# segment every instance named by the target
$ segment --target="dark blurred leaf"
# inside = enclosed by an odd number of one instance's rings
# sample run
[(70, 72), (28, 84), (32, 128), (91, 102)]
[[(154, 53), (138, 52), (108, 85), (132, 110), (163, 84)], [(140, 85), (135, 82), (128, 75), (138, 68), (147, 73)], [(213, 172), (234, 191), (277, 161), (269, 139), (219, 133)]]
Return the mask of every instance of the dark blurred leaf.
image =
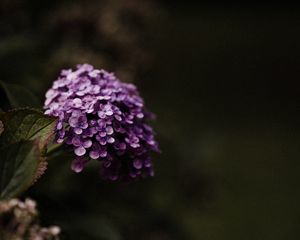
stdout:
[(2, 87), (6, 94), (9, 101), (9, 103), (12, 108), (25, 107), (40, 107), (39, 101), (38, 100), (30, 91), (23, 87), (15, 84), (3, 83), (5, 82), (0, 81), (0, 87)]
[(30, 140), (39, 139), (39, 147), (42, 149), (49, 141), (53, 135), (56, 124), (56, 119), (45, 115), (41, 112), (37, 110), (24, 108), (26, 109), (18, 109), (10, 111), (4, 114), (0, 115), (0, 118), (3, 123), (5, 129), (3, 133), (0, 138), (0, 145), (4, 146), (24, 140)]
[(15, 197), (17, 196), (27, 189), (34, 181), (40, 164), (44, 160), (41, 156), (40, 149), (38, 145), (38, 140), (34, 141), (22, 141), (4, 146), (0, 149), (1, 156), (0, 165), (0, 200)]

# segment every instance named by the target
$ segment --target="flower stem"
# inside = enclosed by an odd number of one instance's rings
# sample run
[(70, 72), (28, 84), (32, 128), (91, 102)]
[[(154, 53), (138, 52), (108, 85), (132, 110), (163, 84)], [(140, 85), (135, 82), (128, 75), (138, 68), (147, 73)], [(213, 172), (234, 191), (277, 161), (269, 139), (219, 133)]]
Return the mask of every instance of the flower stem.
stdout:
[(53, 144), (49, 147), (48, 147), (46, 155), (48, 157), (55, 155), (56, 153), (60, 151), (63, 145), (64, 144)]

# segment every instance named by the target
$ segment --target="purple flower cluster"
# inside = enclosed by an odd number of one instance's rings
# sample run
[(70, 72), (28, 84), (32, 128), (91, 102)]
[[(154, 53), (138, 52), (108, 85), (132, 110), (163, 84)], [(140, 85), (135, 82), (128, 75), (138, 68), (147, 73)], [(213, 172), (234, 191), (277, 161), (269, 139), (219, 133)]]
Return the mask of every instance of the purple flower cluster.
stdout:
[(103, 70), (94, 69), (92, 65), (85, 64), (78, 65), (76, 71), (68, 70), (63, 70), (58, 78), (53, 84), (52, 88), (47, 91), (45, 105), (45, 114), (58, 117), (57, 132), (57, 143), (66, 143), (74, 152), (76, 157), (72, 164), (72, 169), (76, 172), (80, 172), (91, 159), (99, 160), (102, 164), (101, 170), (101, 174), (104, 179), (111, 180), (116, 180), (120, 178), (126, 178), (133, 179), (145, 176), (153, 176), (153, 171), (152, 162), (150, 155), (150, 151), (158, 151), (158, 145), (154, 138), (154, 134), (152, 128), (146, 123), (153, 115), (145, 110), (143, 101), (134, 85), (120, 82), (113, 74)]

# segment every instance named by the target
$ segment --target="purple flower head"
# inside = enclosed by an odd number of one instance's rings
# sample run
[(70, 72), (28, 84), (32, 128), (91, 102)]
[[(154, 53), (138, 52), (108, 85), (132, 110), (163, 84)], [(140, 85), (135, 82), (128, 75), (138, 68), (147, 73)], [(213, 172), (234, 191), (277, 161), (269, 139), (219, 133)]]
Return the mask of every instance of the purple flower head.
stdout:
[(154, 138), (154, 132), (147, 122), (151, 118), (153, 114), (145, 110), (143, 100), (140, 96), (136, 88), (133, 84), (123, 83), (116, 78), (113, 73), (102, 70), (94, 69), (92, 65), (84, 64), (78, 65), (76, 71), (68, 70), (63, 70), (58, 78), (53, 84), (52, 88), (47, 91), (44, 108), (47, 115), (56, 116), (58, 120), (56, 135), (56, 141), (59, 143), (64, 143), (74, 152), (75, 158), (71, 168), (76, 172), (81, 172), (90, 160), (98, 160), (101, 164), (101, 174), (104, 179), (111, 180), (116, 180), (121, 178), (130, 179), (136, 179), (147, 176), (154, 176), (153, 167), (149, 152), (158, 151), (158, 145)]

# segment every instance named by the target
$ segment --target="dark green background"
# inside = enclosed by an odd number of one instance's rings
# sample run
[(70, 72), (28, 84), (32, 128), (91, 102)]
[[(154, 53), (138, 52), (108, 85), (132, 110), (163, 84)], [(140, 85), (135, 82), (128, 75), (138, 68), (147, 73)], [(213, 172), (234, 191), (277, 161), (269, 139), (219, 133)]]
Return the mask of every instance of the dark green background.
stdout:
[[(197, 4), (190, 2), (169, 2), (157, 3), (151, 11), (153, 15), (158, 14), (148, 25), (148, 32), (143, 28), (133, 28), (141, 37), (138, 42), (152, 56), (146, 67), (140, 65), (139, 61), (133, 61), (137, 66), (133, 81), (137, 84), (149, 107), (158, 116), (154, 124), (162, 151), (162, 155), (155, 155), (156, 177), (136, 183), (106, 183), (98, 177), (97, 163), (80, 174), (72, 173), (69, 168), (70, 162), (67, 158), (59, 157), (50, 161), (48, 171), (27, 194), (38, 200), (44, 224), (59, 224), (63, 229), (64, 239), (128, 239), (163, 240), (175, 239), (202, 240), (259, 240), (287, 240), (299, 239), (300, 235), (299, 148), (300, 98), (300, 7), (290, 4), (278, 5), (247, 4), (243, 5)], [(106, 51), (105, 46), (98, 47), (93, 41), (94, 37), (92, 23), (87, 22), (79, 28), (85, 32), (78, 35), (63, 24), (58, 32), (48, 25), (57, 9), (72, 1), (51, 1), (43, 3), (36, 1), (14, 1), (2, 3), (1, 27), (3, 34), (0, 41), (0, 65), (2, 80), (21, 84), (30, 89), (43, 99), (43, 95), (62, 67), (73, 67), (77, 59), (69, 54), (74, 49), (88, 49), (95, 54), (81, 58), (100, 68), (97, 58), (105, 57), (109, 59), (104, 67), (114, 71), (126, 58), (115, 59), (115, 52)], [(56, 56), (50, 55), (59, 48), (64, 50)], [(77, 7), (86, 4), (76, 0)], [(89, 20), (89, 13), (82, 10)], [(75, 47), (67, 48), (76, 41)], [(74, 23), (75, 30), (79, 23)]]

